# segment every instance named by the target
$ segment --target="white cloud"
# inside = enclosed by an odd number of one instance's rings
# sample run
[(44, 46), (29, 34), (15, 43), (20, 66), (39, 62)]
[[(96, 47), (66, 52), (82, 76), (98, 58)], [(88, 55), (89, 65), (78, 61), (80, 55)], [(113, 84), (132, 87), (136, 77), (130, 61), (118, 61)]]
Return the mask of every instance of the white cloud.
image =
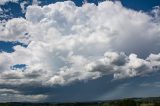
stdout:
[[(11, 53), (1, 53), (0, 56), (1, 60), (0, 69), (0, 84), (16, 85), (27, 84), (31, 85), (37, 83), (43, 85), (54, 85), (58, 84), (63, 85), (76, 81), (95, 79), (108, 74), (112, 74), (115, 79), (138, 76), (159, 70), (160, 65), (159, 62), (160, 55), (152, 53), (159, 53), (160, 25), (158, 20), (157, 23), (153, 22), (153, 17), (148, 15), (145, 13), (132, 10), (125, 8), (118, 2), (105, 1), (96, 6), (92, 4), (86, 4), (81, 7), (76, 7), (73, 2), (69, 1), (66, 2), (47, 5), (42, 7), (34, 5), (28, 7), (26, 13), (26, 19), (18, 18), (7, 21), (5, 25), (0, 27), (0, 40), (5, 41), (18, 41), (29, 45), (26, 48), (21, 46), (14, 46), (15, 51)], [(17, 64), (26, 64), (26, 70), (22, 71), (21, 69), (11, 70), (10, 67)], [(141, 55), (149, 56), (146, 59), (137, 57)]]
[(37, 0), (32, 0), (32, 5), (37, 5), (41, 3), (41, 1)]
[(20, 3), (20, 7), (21, 7), (23, 13), (27, 12), (26, 11), (27, 6), (25, 6), (29, 4), (29, 1), (24, 1)]
[(11, 89), (7, 89), (3, 88), (5, 89), (0, 89), (0, 93), (3, 94), (9, 93), (11, 94), (14, 93), (12, 94), (17, 94), (21, 92)]
[(156, 18), (153, 20), (159, 22), (160, 20), (159, 16), (160, 18), (160, 6), (158, 6), (154, 7), (154, 8), (151, 12), (154, 17)]
[(19, 1), (17, 0), (0, 0), (0, 5), (3, 5), (8, 2), (15, 2), (15, 3)]
[(41, 94), (24, 94), (21, 92), (17, 90), (11, 89), (2, 88), (1, 90), (0, 88), (0, 102), (9, 102), (7, 101), (14, 102), (12, 101), (17, 102), (23, 102), (21, 101), (26, 102), (34, 102), (43, 100), (47, 98), (47, 95)]
[(160, 82), (153, 82), (151, 83), (144, 83), (140, 84), (140, 87), (153, 87), (160, 88)]
[(0, 39), (2, 41), (12, 41), (16, 42), (16, 41), (20, 42), (27, 43), (28, 39), (29, 39), (29, 35), (27, 33), (27, 28), (29, 23), (24, 19), (22, 18), (14, 18), (16, 19), (9, 20), (8, 23), (7, 21), (5, 25), (3, 24), (0, 25), (1, 38)]
[(35, 102), (45, 100), (43, 99), (47, 98), (47, 95), (41, 95), (43, 94), (35, 95), (30, 95), (16, 94), (0, 94), (0, 102), (9, 102), (7, 101), (14, 102)]

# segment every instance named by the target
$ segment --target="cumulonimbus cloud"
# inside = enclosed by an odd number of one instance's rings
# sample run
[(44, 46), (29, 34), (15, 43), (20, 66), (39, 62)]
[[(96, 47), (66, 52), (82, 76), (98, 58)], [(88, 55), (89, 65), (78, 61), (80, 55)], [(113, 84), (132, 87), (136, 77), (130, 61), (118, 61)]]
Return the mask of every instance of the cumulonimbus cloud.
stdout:
[[(160, 43), (160, 25), (159, 21), (153, 21), (159, 18), (157, 14), (156, 17), (148, 15), (147, 13), (135, 11), (124, 7), (118, 2), (107, 1), (100, 3), (98, 7), (93, 4), (86, 4), (81, 7), (77, 7), (72, 1), (66, 1), (66, 2), (47, 5), (42, 7), (34, 5), (28, 7), (25, 15), (26, 19), (22, 18), (17, 18), (9, 20), (3, 25), (0, 28), (0, 41), (9, 41), (13, 42), (17, 41), (28, 45), (27, 47), (19, 46), (14, 47), (15, 52), (9, 53), (4, 52), (0, 53), (0, 84), (18, 85), (23, 84), (31, 84), (38, 83), (45, 86), (51, 85), (53, 86), (57, 84), (64, 85), (76, 81), (95, 79), (105, 75), (112, 74), (115, 79), (138, 76), (159, 70), (160, 66), (159, 41)], [(18, 64), (26, 64), (26, 69), (18, 68), (11, 69), (11, 67)], [(145, 55), (147, 57), (140, 58), (139, 56)]]

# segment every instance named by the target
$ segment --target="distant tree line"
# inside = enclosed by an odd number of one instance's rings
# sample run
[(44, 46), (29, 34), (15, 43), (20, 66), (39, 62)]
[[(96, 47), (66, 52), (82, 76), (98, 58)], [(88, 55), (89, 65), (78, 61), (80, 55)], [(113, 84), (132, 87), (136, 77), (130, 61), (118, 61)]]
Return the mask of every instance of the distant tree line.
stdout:
[(11, 103), (0, 103), (0, 106), (160, 106), (160, 101), (158, 100), (150, 100), (152, 99), (143, 100), (139, 99), (141, 100), (127, 99), (123, 99), (125, 100), (116, 100), (112, 101), (100, 102), (94, 102), (78, 103), (79, 102), (75, 103), (56, 103), (58, 104), (54, 103), (19, 103), (15, 102)]

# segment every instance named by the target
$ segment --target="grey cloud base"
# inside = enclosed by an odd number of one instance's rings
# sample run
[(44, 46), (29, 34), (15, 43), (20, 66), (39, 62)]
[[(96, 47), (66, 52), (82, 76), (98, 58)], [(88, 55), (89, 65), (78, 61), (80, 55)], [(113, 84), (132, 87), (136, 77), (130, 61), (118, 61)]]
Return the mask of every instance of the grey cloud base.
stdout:
[[(125, 8), (118, 2), (105, 1), (96, 6), (92, 4), (86, 4), (81, 7), (76, 7), (73, 2), (67, 0), (67, 2), (52, 4), (42, 7), (34, 5), (28, 7), (26, 11), (26, 19), (20, 18), (12, 19), (0, 25), (0, 41), (8, 41), (12, 42), (17, 41), (28, 45), (27, 47), (19, 46), (14, 47), (15, 52), (9, 53), (4, 52), (0, 53), (0, 85), (15, 86), (19, 86), (23, 85), (28, 86), (33, 86), (54, 87), (58, 85), (64, 86), (77, 81), (86, 81), (96, 79), (106, 75), (112, 75), (116, 80), (138, 76), (142, 76), (154, 72), (159, 71), (160, 67), (159, 41), (160, 37), (160, 24), (158, 20), (159, 16), (155, 14), (160, 10), (154, 10), (155, 17), (148, 15), (147, 13), (139, 12)], [(33, 95), (25, 95), (16, 89), (4, 88), (0, 90), (4, 95), (11, 94), (11, 97), (27, 98), (32, 101), (36, 101), (47, 98), (48, 95), (43, 94)], [(18, 64), (25, 64), (26, 68), (18, 68), (11, 69), (11, 67)], [(146, 58), (142, 58), (144, 54)]]

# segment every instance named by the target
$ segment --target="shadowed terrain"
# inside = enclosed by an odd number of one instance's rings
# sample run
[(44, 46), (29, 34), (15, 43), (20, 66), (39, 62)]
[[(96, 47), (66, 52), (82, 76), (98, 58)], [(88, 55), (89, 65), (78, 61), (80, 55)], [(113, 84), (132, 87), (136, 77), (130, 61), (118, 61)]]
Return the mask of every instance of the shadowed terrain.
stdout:
[(88, 102), (78, 102), (62, 103), (28, 103), (18, 102), (20, 103), (16, 102), (2, 103), (0, 103), (0, 106), (160, 106), (160, 97), (150, 97), (148, 98), (132, 98), (124, 99), (114, 100), (104, 101)]

